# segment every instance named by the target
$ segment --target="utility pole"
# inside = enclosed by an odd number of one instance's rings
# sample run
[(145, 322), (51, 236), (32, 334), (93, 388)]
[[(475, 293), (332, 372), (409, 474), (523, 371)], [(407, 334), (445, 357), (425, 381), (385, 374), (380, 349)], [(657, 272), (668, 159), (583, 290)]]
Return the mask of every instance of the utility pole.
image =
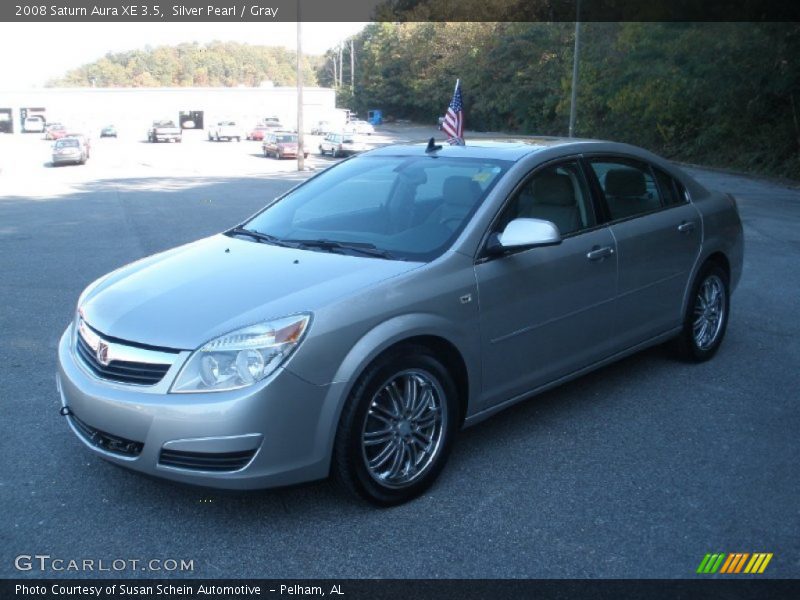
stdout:
[(343, 85), (343, 44), (340, 43), (338, 47), (339, 63), (339, 87), (341, 88)]
[(297, 87), (297, 131), (298, 135), (297, 154), (297, 167), (298, 171), (304, 171), (304, 147), (303, 124), (303, 88), (302, 65), (301, 25), (300, 14), (300, 0), (298, 0), (297, 7), (297, 71), (296, 75)]
[(350, 75), (350, 82), (351, 96), (354, 91), (354, 64), (355, 60), (354, 55), (354, 41), (352, 37), (350, 40), (350, 68), (351, 66)]
[(577, 89), (578, 83), (579, 48), (580, 46), (580, 0), (577, 0), (576, 9), (575, 36), (573, 63), (572, 83), (570, 111), (568, 135), (571, 139), (574, 135), (576, 116)]

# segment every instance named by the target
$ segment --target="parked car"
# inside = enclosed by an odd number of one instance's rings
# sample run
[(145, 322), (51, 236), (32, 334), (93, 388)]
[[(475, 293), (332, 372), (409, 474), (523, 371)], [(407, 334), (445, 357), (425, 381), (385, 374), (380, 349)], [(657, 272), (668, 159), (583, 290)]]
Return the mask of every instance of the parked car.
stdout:
[(45, 128), (45, 121), (44, 117), (37, 115), (32, 115), (24, 119), (23, 124), (22, 133), (40, 133), (44, 132)]
[(319, 151), (321, 155), (329, 154), (334, 158), (342, 156), (350, 155), (365, 151), (367, 147), (355, 134), (349, 133), (328, 133), (319, 145)]
[(353, 133), (361, 135), (365, 134), (367, 135), (371, 135), (375, 132), (373, 125), (366, 121), (362, 120), (353, 120), (345, 125), (344, 130), (345, 133)]
[(324, 135), (331, 131), (333, 127), (329, 121), (317, 121), (310, 131), (311, 135)]
[(100, 134), (100, 138), (109, 137), (117, 138), (118, 136), (116, 127), (113, 125), (109, 125), (102, 128)]
[[(668, 341), (690, 362), (712, 359), (722, 343), (730, 313), (729, 298), (742, 274), (743, 232), (736, 204), (731, 195), (708, 190), (670, 162), (632, 145), (548, 138), (519, 141), (471, 140), (469, 146), (402, 145), (385, 147), (345, 160), (298, 185), (236, 228), (135, 262), (96, 280), (80, 295), (74, 319), (59, 342), (57, 382), (64, 416), (82, 443), (103, 459), (150, 475), (205, 486), (242, 489), (287, 485), (332, 476), (345, 488), (379, 505), (397, 504), (423, 493), (441, 472), (459, 430), (535, 394), (638, 351)], [(514, 457), (506, 468), (525, 470), (531, 457)]]
[(266, 132), (272, 131), (272, 129), (262, 124), (258, 124), (248, 133), (247, 138), (249, 140), (258, 141), (262, 141)]
[(280, 121), (276, 120), (268, 120), (263, 123), (264, 127), (271, 131), (286, 131), (288, 128), (283, 125)]
[(75, 137), (65, 137), (56, 141), (53, 146), (52, 159), (53, 166), (57, 166), (68, 163), (75, 164), (85, 164), (89, 157), (89, 149), (85, 142), (79, 138)]
[[(296, 158), (298, 153), (298, 134), (289, 132), (267, 132), (264, 136), (262, 147), (265, 158), (271, 156), (277, 159), (288, 158)], [(304, 157), (308, 157), (308, 152), (304, 151)]]
[(47, 126), (44, 131), (46, 141), (47, 140), (57, 140), (63, 138), (67, 134), (67, 130), (65, 126), (59, 123), (54, 123)]
[(219, 121), (208, 130), (208, 140), (213, 140), (218, 142), (223, 140), (230, 141), (234, 140), (238, 143), (244, 136), (242, 130), (235, 121), (226, 120), (228, 121)]
[(164, 141), (169, 142), (176, 142), (180, 143), (182, 140), (182, 130), (171, 120), (156, 120), (148, 130), (147, 135), (148, 142), (154, 143)]

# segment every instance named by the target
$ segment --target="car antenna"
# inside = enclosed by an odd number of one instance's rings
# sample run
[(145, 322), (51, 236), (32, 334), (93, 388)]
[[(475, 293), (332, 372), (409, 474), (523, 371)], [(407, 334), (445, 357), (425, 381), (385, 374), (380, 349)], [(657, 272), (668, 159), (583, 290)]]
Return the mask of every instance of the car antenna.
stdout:
[(440, 145), (435, 144), (435, 140), (432, 136), (429, 140), (428, 144), (425, 151), (426, 153), (430, 153), (435, 152), (442, 149), (442, 146)]

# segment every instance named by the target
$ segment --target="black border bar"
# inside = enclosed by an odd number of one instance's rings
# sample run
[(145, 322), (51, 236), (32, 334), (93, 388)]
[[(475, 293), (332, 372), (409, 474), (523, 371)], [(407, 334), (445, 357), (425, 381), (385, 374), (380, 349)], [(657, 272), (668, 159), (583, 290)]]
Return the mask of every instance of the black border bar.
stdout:
[[(779, 600), (800, 598), (800, 579), (762, 579), (743, 576), (739, 579), (632, 580), (628, 579), (600, 580), (583, 579), (573, 580), (455, 580), (388, 580), (384, 579), (362, 580), (345, 579), (297, 580), (99, 579), (5, 579), (0, 582), (0, 597), (6, 600), (28, 598), (51, 600), (75, 600), (92, 598), (98, 600), (256, 600), (274, 598), (320, 598), (348, 600), (432, 600), (457, 598), (461, 600), (518, 600), (532, 598), (537, 600), (576, 599), (617, 600), (625, 598), (640, 598), (644, 600), (715, 600)], [(137, 593), (123, 593), (123, 586), (136, 587)], [(321, 590), (325, 595), (307, 593), (313, 588)], [(201, 593), (201, 585), (212, 593)]]
[(536, 22), (575, 21), (577, 16), (582, 21), (736, 21), (741, 22), (800, 21), (800, 3), (796, 0), (38, 0), (4, 0), (0, 5), (0, 22), (295, 22), (299, 20), (308, 22), (425, 21), (517, 21)]

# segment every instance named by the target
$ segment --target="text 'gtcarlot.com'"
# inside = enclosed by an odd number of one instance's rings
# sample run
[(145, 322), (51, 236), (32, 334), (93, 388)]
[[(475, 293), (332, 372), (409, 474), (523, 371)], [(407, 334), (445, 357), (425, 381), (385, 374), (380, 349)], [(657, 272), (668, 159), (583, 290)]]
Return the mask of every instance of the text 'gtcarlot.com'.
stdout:
[(16, 556), (14, 563), (15, 568), (20, 571), (27, 571), (36, 570), (44, 572), (101, 572), (144, 571), (193, 572), (194, 568), (194, 560), (174, 559), (125, 559), (121, 558), (111, 559), (73, 559), (55, 558), (50, 555), (23, 555)]

